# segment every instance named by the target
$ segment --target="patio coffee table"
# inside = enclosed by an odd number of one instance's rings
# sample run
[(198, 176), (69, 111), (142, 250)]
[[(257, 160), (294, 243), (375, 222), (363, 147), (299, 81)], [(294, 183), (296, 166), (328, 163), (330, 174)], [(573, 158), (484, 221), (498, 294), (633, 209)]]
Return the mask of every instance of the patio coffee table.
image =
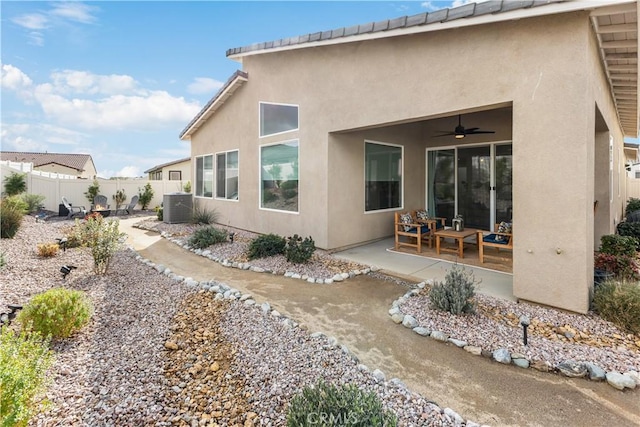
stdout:
[[(478, 242), (478, 230), (474, 229), (466, 229), (462, 231), (456, 231), (452, 229), (447, 229), (443, 230), (439, 230), (434, 233), (435, 238), (436, 242), (436, 251), (439, 256), (441, 250), (443, 251), (456, 253), (460, 258), (464, 258), (464, 239), (475, 235), (476, 239), (476, 245)], [(457, 242), (457, 249), (445, 248), (441, 248), (441, 238), (450, 238), (454, 239), (454, 242)]]

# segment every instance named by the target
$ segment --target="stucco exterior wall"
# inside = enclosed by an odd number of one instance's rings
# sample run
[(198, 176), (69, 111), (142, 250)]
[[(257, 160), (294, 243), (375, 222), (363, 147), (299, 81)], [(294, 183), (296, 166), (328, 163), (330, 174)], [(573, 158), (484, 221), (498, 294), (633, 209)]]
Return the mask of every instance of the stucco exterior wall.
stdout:
[[(337, 248), (391, 235), (393, 211), (364, 213), (364, 139), (404, 145), (404, 209), (414, 209), (425, 204), (425, 160), (427, 147), (454, 145), (455, 141), (434, 137), (433, 130), (442, 130), (446, 117), (468, 112), (481, 121), (470, 125), (494, 128), (497, 134), (465, 138), (464, 143), (487, 141), (513, 141), (514, 296), (579, 312), (586, 312), (593, 273), (594, 225), (593, 201), (604, 189), (595, 183), (594, 172), (602, 168), (602, 142), (611, 131), (616, 147), (623, 142), (596, 53), (587, 13), (581, 12), (391, 38), (250, 56), (243, 58), (243, 68), (250, 78), (192, 138), (192, 157), (239, 148), (240, 170), (238, 201), (202, 200), (219, 211), (223, 223), (264, 233), (312, 235), (320, 248)], [(260, 145), (291, 140), (299, 139), (300, 213), (273, 212), (259, 209), (259, 175), (258, 154)], [(258, 102), (299, 104), (300, 130), (266, 138), (258, 138)], [(596, 104), (600, 110), (606, 131), (596, 134)], [(607, 208), (615, 220), (621, 201), (616, 200)], [(614, 149), (614, 162), (619, 162), (622, 150)]]
[(181, 172), (181, 180), (185, 182), (192, 180), (192, 174), (191, 161), (187, 161), (179, 163), (168, 166), (162, 167), (162, 176), (164, 180), (170, 180), (170, 172), (177, 171)]

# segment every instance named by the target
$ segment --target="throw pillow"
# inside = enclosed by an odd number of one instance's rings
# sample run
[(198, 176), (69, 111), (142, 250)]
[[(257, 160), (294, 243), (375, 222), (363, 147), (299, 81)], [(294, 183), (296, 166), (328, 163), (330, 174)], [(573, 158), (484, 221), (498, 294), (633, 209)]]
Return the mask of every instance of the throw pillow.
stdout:
[[(512, 223), (510, 222), (502, 221), (499, 225), (497, 231), (499, 233), (505, 233), (510, 234), (512, 231)], [(501, 242), (506, 241), (508, 240), (506, 236), (499, 234), (497, 234), (495, 239), (497, 242)]]
[(417, 210), (416, 213), (417, 218), (421, 220), (426, 220), (430, 219), (430, 217), (427, 211), (425, 210)]
[[(413, 223), (413, 219), (410, 213), (404, 213), (400, 215), (400, 222), (404, 224), (411, 224)], [(414, 228), (413, 226), (405, 225), (404, 227), (404, 231), (407, 232)]]

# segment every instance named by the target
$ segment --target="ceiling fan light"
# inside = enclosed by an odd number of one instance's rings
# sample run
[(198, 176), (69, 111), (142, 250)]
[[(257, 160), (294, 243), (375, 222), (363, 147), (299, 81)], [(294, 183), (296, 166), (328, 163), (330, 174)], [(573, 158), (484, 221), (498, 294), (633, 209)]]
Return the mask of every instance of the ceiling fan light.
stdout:
[(461, 139), (465, 137), (465, 134), (463, 133), (456, 133), (455, 136), (456, 139)]

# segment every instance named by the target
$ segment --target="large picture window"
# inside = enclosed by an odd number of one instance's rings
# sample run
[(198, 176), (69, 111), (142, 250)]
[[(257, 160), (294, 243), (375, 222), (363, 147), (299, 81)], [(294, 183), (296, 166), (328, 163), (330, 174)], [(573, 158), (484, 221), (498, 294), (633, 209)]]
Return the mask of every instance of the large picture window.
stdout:
[(295, 212), (298, 212), (298, 190), (299, 186), (298, 169), (298, 141), (291, 141), (289, 142), (265, 146), (261, 146), (260, 155), (261, 177), (261, 208)]
[(239, 175), (238, 154), (238, 150), (221, 153), (216, 154), (216, 198), (234, 200), (238, 200), (238, 179)]
[(299, 126), (298, 119), (298, 106), (294, 105), (264, 103), (260, 102), (260, 137), (261, 137), (297, 130)]
[(196, 196), (203, 197), (213, 197), (213, 155), (205, 155), (207, 156), (196, 157), (196, 174), (195, 178), (196, 182)]
[(392, 145), (365, 141), (365, 211), (372, 211), (402, 207), (402, 175), (403, 147)]

